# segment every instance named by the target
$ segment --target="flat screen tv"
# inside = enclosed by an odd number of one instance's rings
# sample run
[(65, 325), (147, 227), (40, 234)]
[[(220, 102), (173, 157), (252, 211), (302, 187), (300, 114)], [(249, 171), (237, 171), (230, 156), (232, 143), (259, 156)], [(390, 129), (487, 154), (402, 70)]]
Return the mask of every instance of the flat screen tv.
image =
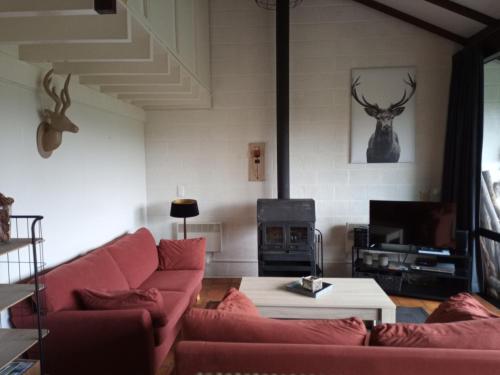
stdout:
[(455, 205), (450, 203), (398, 201), (370, 201), (370, 215), (369, 240), (371, 248), (383, 248), (388, 245), (398, 245), (417, 249), (422, 248), (447, 249), (451, 251), (455, 250), (456, 212)]

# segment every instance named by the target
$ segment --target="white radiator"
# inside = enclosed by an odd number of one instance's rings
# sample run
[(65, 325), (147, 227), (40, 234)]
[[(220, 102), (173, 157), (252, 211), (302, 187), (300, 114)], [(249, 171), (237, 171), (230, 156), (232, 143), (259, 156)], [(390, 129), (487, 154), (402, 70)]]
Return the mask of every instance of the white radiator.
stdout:
[[(207, 245), (206, 249), (207, 253), (211, 253), (222, 252), (222, 223), (186, 223), (187, 234), (187, 238), (197, 238), (202, 237), (206, 238)], [(174, 223), (174, 234), (177, 239), (184, 239), (184, 232), (183, 223)]]

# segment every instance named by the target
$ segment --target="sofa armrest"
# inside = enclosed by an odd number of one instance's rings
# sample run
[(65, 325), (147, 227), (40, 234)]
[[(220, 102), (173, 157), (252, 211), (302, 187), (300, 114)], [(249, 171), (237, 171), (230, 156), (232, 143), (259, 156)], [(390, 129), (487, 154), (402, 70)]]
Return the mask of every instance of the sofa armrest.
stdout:
[(441, 375), (445, 374), (464, 375), (476, 374), (487, 375), (497, 375), (500, 368), (500, 351), (489, 350), (477, 350), (402, 348), (383, 347), (281, 344), (232, 343), (183, 341), (177, 345), (175, 355), (176, 375), (195, 375), (201, 373), (216, 373), (233, 374), (237, 373), (264, 374), (291, 374), (368, 375), (404, 374), (409, 375)]
[(45, 340), (46, 349), (47, 369), (49, 374), (109, 374), (113, 373), (128, 374), (154, 374), (154, 340), (152, 320), (149, 312), (143, 309), (132, 310), (109, 310), (95, 311), (91, 310), (73, 311), (61, 311), (49, 314), (43, 319), (44, 327), (49, 329), (49, 334)]

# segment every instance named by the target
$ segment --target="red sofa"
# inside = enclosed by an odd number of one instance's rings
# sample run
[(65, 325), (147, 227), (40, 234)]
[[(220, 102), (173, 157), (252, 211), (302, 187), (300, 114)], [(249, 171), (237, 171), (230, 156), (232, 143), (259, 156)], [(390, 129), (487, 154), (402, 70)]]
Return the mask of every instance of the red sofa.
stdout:
[(492, 350), (471, 350), (383, 347), (280, 344), (235, 343), (184, 341), (176, 345), (176, 375), (195, 375), (200, 373), (245, 374), (290, 374), (355, 375), (382, 375), (393, 374), (416, 375), (469, 375), (473, 374), (488, 375), (500, 375), (500, 351)]
[[(193, 304), (201, 288), (204, 269), (171, 269), (159, 271), (159, 260), (158, 251), (154, 238), (147, 229), (143, 228), (134, 233), (120, 238), (71, 262), (60, 266), (43, 275), (42, 282), (45, 286), (43, 297), (46, 313), (42, 325), (51, 332), (45, 340), (46, 371), (52, 375), (109, 374), (153, 375), (160, 366), (179, 333), (183, 315)], [(167, 324), (161, 328), (154, 325), (150, 314), (146, 309), (92, 311), (83, 309), (76, 291), (83, 288), (113, 290), (158, 288), (163, 298)], [(33, 301), (17, 304), (11, 311), (11, 321), (16, 328), (28, 328), (33, 326)]]

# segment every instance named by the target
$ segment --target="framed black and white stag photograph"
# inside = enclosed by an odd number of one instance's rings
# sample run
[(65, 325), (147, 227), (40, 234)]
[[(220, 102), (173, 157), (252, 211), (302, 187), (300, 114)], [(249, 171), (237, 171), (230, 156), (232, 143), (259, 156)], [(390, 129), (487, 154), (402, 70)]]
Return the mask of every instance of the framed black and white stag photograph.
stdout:
[(351, 163), (410, 163), (415, 161), (415, 95), (417, 87), (415, 67), (393, 67), (389, 68), (365, 68), (352, 70), (351, 93)]

